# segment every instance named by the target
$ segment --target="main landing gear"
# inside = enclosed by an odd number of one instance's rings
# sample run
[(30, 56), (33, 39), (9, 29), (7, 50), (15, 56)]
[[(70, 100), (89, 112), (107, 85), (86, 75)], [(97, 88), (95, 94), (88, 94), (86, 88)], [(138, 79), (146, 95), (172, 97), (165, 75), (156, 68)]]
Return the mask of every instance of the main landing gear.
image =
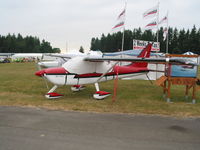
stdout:
[(101, 100), (111, 95), (111, 93), (110, 92), (100, 91), (98, 83), (95, 83), (95, 87), (97, 92), (96, 91), (94, 95), (93, 93), (93, 98), (98, 99), (96, 100)]
[(56, 85), (52, 86), (54, 87), (44, 96), (48, 99), (54, 99), (59, 98), (65, 95), (60, 94), (53, 92), (59, 87)]
[[(64, 95), (56, 93), (57, 92), (53, 92), (59, 87), (56, 85), (55, 84), (52, 88), (45, 96), (47, 99), (54, 99), (59, 98), (63, 96), (64, 96)], [(71, 88), (71, 89), (73, 92), (77, 92), (82, 90), (85, 89), (85, 86), (81, 85), (73, 85)]]
[[(93, 98), (98, 99), (96, 100), (101, 100), (111, 95), (111, 93), (109, 92), (101, 91), (100, 92), (98, 83), (95, 83), (96, 92), (93, 94)], [(53, 92), (59, 87), (56, 85), (55, 84), (52, 88), (45, 96), (47, 99), (54, 99), (59, 98), (63, 96), (64, 96), (64, 95), (56, 93), (57, 92)], [(79, 91), (84, 89), (85, 87), (86, 86), (78, 85), (73, 85), (71, 88), (72, 91)]]

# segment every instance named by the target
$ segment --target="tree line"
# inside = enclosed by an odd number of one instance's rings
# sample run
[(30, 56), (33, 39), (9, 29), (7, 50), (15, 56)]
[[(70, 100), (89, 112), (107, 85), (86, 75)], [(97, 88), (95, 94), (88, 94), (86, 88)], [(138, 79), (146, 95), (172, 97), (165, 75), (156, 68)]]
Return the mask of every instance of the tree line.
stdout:
[[(197, 54), (200, 54), (200, 29), (197, 29), (194, 25), (191, 30), (187, 29), (188, 30), (182, 29), (179, 30), (176, 28), (169, 27), (168, 34), (168, 41), (169, 53), (174, 54), (181, 54), (190, 51)], [(93, 37), (91, 40), (91, 47), (89, 47), (93, 50), (100, 50), (104, 52), (115, 52), (120, 50), (122, 46), (122, 32), (118, 32), (116, 33), (110, 34), (110, 33), (106, 35), (102, 34), (100, 38), (96, 37), (97, 38)], [(139, 28), (138, 29), (130, 30), (125, 30), (124, 35), (124, 50), (128, 50), (133, 49), (133, 39), (142, 40), (153, 41), (157, 41), (157, 37), (156, 33), (155, 33), (150, 30), (143, 31), (141, 30), (143, 29)], [(166, 52), (166, 40), (164, 40), (163, 34), (164, 30), (162, 26), (159, 30), (159, 39), (161, 52)]]
[(48, 42), (44, 40), (40, 41), (39, 38), (31, 36), (28, 36), (24, 37), (20, 34), (17, 35), (17, 37), (14, 33), (13, 35), (9, 34), (5, 36), (0, 35), (0, 53), (59, 53), (60, 51), (60, 49), (58, 48), (52, 48), (52, 47), (49, 42)]

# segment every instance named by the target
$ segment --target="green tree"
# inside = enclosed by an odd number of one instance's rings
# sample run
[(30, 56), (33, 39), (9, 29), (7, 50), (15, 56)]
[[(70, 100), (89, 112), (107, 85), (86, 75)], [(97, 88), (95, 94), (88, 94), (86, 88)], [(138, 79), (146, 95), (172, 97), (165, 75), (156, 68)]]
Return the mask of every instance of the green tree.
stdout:
[(186, 34), (185, 30), (183, 29), (181, 30), (180, 30), (177, 43), (178, 48), (183, 52), (181, 53), (184, 53), (188, 51), (186, 48), (187, 41)]
[(24, 37), (20, 34), (16, 34), (18, 35), (16, 37), (15, 34), (11, 35), (11, 34), (6, 35), (8, 36), (1, 36), (0, 34), (0, 53), (41, 53), (39, 52), (53, 53), (54, 51), (56, 52), (60, 51), (56, 48), (54, 50), (48, 41), (42, 40), (42, 42), (40, 42), (39, 38), (31, 36), (28, 36)]
[(91, 44), (90, 48), (91, 50), (95, 50), (97, 46), (96, 43), (96, 38), (92, 38), (91, 40)]
[(79, 52), (84, 53), (84, 49), (81, 45), (79, 51)]
[(53, 48), (53, 53), (60, 53), (61, 52), (60, 48)]
[(195, 52), (193, 53), (198, 53), (199, 49), (198, 51), (197, 48), (199, 44), (199, 39), (196, 27), (195, 28), (195, 24), (192, 29), (189, 37), (190, 45), (190, 51)]

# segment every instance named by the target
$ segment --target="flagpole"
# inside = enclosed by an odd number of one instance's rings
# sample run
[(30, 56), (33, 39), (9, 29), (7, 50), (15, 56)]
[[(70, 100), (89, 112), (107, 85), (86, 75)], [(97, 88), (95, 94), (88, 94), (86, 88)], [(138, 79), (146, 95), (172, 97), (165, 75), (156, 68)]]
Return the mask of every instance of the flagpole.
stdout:
[(167, 11), (167, 31), (166, 44), (166, 52), (168, 55), (168, 49), (169, 37), (168, 38), (169, 34), (168, 32), (169, 28), (168, 20), (169, 22), (168, 13)]
[[(159, 37), (159, 2), (160, 4), (159, 0), (158, 1), (158, 5), (157, 18), (157, 43), (158, 45)], [(158, 70), (158, 64), (156, 64), (156, 70)], [(156, 80), (158, 77), (158, 75), (156, 71)], [(157, 52), (158, 52), (158, 51), (157, 50)]]
[[(123, 51), (124, 47), (124, 35), (125, 29), (125, 25), (124, 25), (122, 38), (122, 44), (121, 51)], [(122, 55), (121, 54), (121, 56), (122, 56)]]
[[(124, 35), (125, 29), (125, 25), (124, 23), (123, 32), (122, 39), (122, 43), (121, 52), (123, 52), (124, 46)], [(120, 62), (119, 65), (122, 66), (122, 62)], [(121, 54), (121, 58), (123, 58), (123, 54)]]
[(160, 2), (158, 0), (158, 6), (157, 19), (157, 43), (159, 39), (159, 4)]
[[(124, 11), (125, 9), (125, 13), (124, 16), (125, 14), (124, 19), (124, 25), (123, 29), (122, 42), (121, 50), (123, 53), (124, 47), (124, 42), (125, 28), (126, 15), (126, 11), (127, 1), (125, 1), (125, 6)], [(121, 54), (121, 59), (123, 56), (123, 54)], [(120, 67), (122, 65), (121, 61), (120, 63)]]
[[(126, 15), (126, 11), (127, 1), (125, 1), (125, 9), (124, 7), (125, 11), (124, 22), (123, 32), (122, 39), (122, 44), (121, 51), (125, 50), (124, 49), (124, 39), (125, 27)], [(121, 56), (122, 58), (122, 55)]]

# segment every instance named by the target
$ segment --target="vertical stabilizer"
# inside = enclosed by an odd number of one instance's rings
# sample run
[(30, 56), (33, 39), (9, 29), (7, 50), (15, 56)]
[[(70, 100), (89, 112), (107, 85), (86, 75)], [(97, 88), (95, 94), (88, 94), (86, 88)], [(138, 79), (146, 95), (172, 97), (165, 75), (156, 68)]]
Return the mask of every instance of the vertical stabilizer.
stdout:
[[(152, 45), (150, 42), (141, 52), (137, 57), (140, 58), (149, 58), (150, 56)], [(148, 63), (146, 62), (139, 62), (131, 64), (131, 66), (136, 67), (147, 67)]]

